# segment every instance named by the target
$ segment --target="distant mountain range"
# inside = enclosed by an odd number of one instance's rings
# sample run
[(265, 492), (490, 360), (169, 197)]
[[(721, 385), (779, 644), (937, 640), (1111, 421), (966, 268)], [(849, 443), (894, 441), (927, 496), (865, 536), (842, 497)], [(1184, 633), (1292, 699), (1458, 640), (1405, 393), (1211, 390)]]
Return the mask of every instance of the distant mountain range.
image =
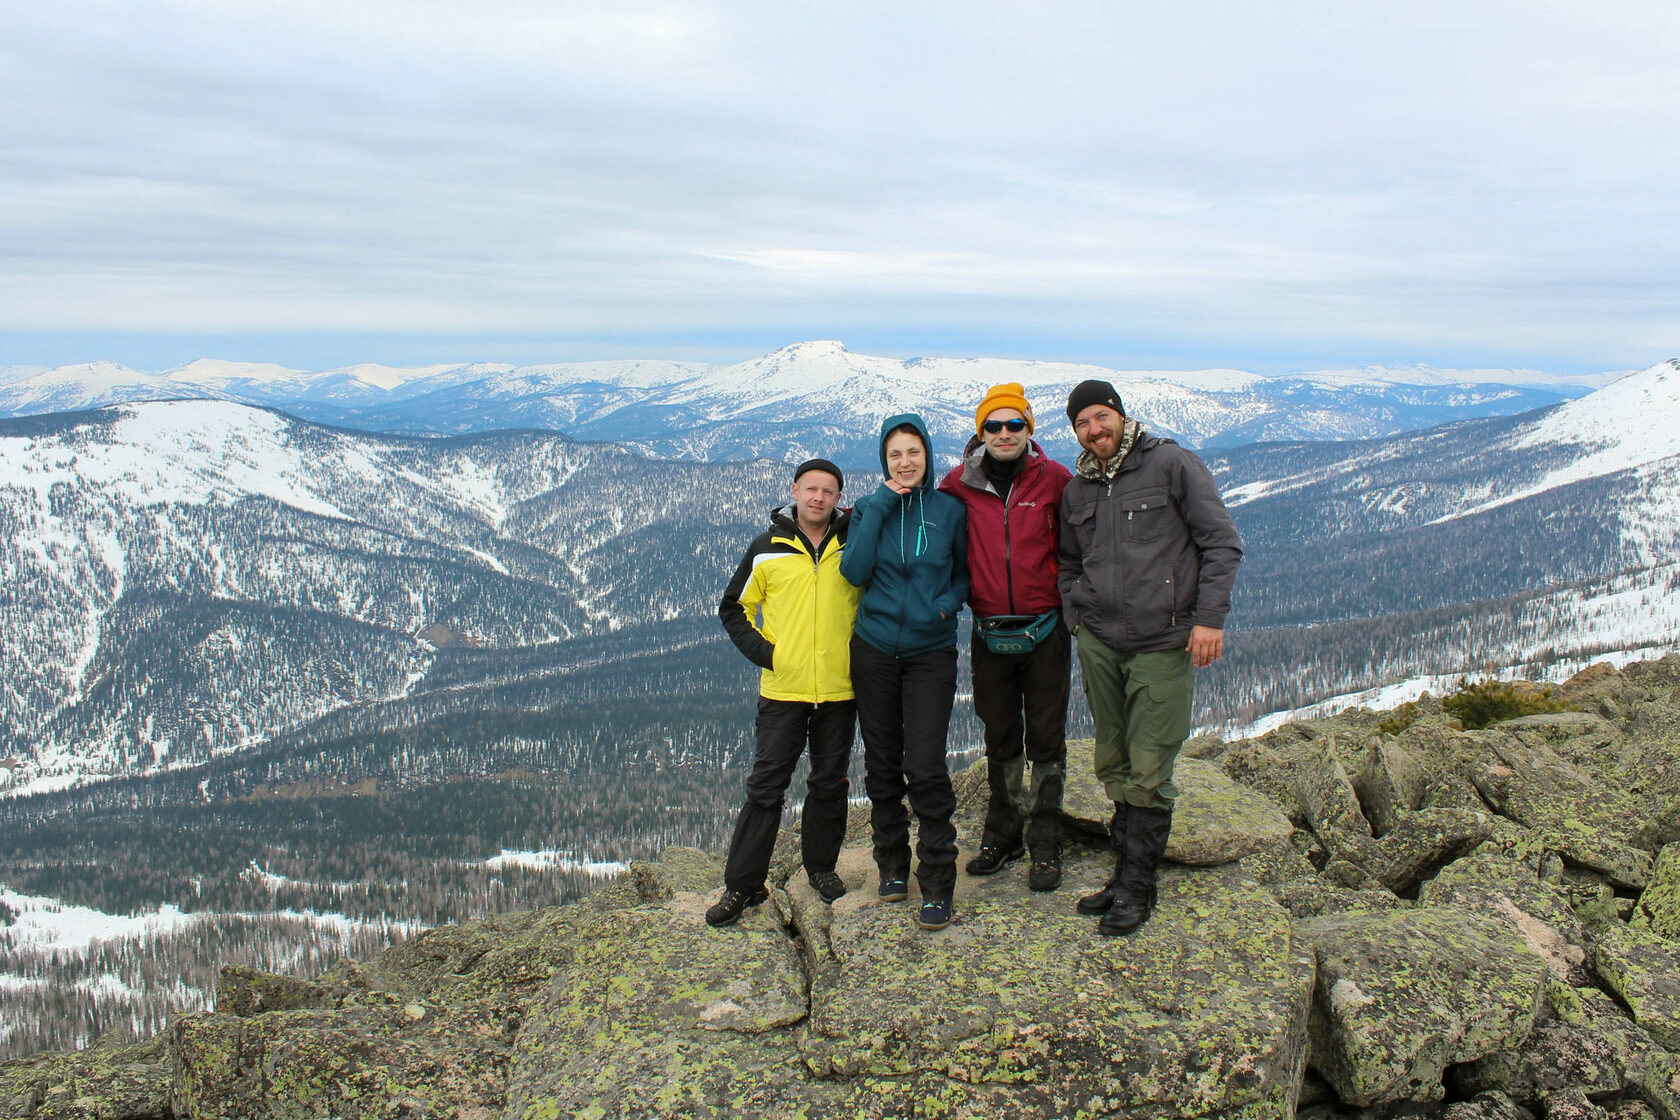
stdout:
[[(543, 741), (600, 767), (627, 751), (647, 766), (672, 753), (735, 750), (745, 730), (736, 710), (752, 682), (715, 622), (715, 600), (742, 548), (789, 484), (781, 463), (654, 462), (628, 450), (534, 431), (437, 438), (360, 434), (229, 402), (148, 403), (0, 422), (0, 780), (15, 791), (72, 783), (85, 776), (159, 772), (262, 751), (269, 760), (242, 782), (316, 775), (335, 752), (381, 774), (433, 773), (465, 764), (484, 743)], [(1518, 665), (1555, 672), (1602, 652), (1670, 648), (1680, 634), (1680, 434), (1661, 418), (1680, 415), (1680, 366), (1671, 361), (1549, 410), (1461, 422), (1380, 440), (1259, 445), (1207, 454), (1246, 540), (1228, 659), (1203, 678), (1198, 718), (1228, 724), (1415, 675)], [(768, 399), (782, 368), (770, 363), (755, 384), (739, 366), (740, 391)]]
[(17, 367), (0, 370), (0, 417), (61, 412), (143, 401), (213, 399), (270, 407), (320, 423), (383, 433), (451, 435), (521, 428), (562, 432), (579, 439), (620, 443), (654, 457), (719, 461), (762, 457), (783, 461), (824, 454), (849, 467), (875, 464), (875, 428), (886, 415), (920, 411), (943, 448), (955, 452), (973, 432), (973, 409), (989, 385), (1014, 380), (1025, 385), (1040, 417), (1041, 436), (1054, 454), (1071, 458), (1075, 446), (1061, 410), (1069, 388), (1088, 377), (1111, 380), (1129, 409), (1153, 430), (1200, 448), (1233, 447), (1252, 442), (1376, 438), (1468, 418), (1516, 414), (1583, 395), (1620, 375), (1562, 378), (1530, 370), (1339, 369), (1271, 378), (1233, 370), (1121, 371), (1098, 366), (999, 359), (916, 358), (901, 360), (853, 354), (836, 341), (804, 342), (740, 364), (719, 366), (677, 361), (624, 361), (523, 366), (482, 363), (398, 369), (368, 364), (314, 373), (267, 364), (202, 360), (157, 374), (104, 362), (55, 368)]

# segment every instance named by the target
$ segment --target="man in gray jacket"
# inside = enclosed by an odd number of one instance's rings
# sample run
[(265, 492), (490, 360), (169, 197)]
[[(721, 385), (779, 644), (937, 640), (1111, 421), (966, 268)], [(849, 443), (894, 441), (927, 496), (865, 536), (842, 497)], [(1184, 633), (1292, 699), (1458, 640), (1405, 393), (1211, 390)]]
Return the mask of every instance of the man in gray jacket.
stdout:
[(1078, 900), (1080, 913), (1101, 915), (1100, 932), (1127, 936), (1148, 920), (1156, 901), (1156, 872), (1167, 844), (1176, 789), (1172, 780), (1177, 756), (1190, 728), (1193, 669), (1209, 667), (1223, 653), (1223, 627), (1241, 554), (1240, 539), (1208, 470), (1195, 454), (1168, 439), (1149, 436), (1125, 411), (1112, 384), (1092, 380), (1074, 387), (1066, 409), (1082, 451), (1060, 504), (1059, 585), (1064, 620), (1075, 637), (1083, 682), (1096, 730), (1095, 768), (1116, 808), (1109, 827), (1116, 868), (1105, 889)]

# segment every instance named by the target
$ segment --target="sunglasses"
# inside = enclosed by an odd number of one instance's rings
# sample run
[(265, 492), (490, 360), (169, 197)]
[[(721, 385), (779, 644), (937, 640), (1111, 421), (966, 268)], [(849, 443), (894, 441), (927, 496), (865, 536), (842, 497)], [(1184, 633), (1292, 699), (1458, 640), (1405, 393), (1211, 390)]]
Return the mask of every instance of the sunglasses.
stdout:
[(1020, 433), (1026, 429), (1027, 423), (1023, 418), (1004, 420), (988, 420), (982, 423), (982, 430), (988, 434), (996, 434), (1002, 431), (1006, 430), (1012, 433)]

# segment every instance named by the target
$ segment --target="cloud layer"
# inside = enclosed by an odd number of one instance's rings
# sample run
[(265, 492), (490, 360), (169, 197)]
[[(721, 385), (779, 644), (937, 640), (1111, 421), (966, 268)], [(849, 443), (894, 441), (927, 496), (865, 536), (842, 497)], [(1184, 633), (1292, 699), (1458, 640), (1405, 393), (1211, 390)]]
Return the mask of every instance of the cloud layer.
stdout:
[(0, 9), (0, 331), (523, 336), (644, 339), (831, 336), (948, 351), (1002, 350), (1123, 362), (1127, 356), (1337, 355), (1353, 360), (1506, 360), (1553, 365), (1643, 365), (1680, 350), (1680, 148), (1668, 135), (1680, 114), (1680, 9), (1670, 3), (1146, 4), (640, 4), (452, 3), (37, 0)]

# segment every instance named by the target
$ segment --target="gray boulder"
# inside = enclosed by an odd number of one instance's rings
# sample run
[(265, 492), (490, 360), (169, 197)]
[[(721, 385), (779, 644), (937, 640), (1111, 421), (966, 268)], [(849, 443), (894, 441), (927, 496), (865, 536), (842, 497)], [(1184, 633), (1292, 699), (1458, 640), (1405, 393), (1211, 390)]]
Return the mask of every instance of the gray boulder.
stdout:
[(1557, 982), (1581, 985), (1589, 981), (1589, 937), (1581, 920), (1571, 908), (1562, 889), (1541, 880), (1529, 867), (1487, 845), (1467, 857), (1448, 865), (1419, 891), (1419, 903), (1428, 906), (1449, 905), (1498, 919), (1512, 927), (1544, 962)]
[(1669, 843), (1662, 848), (1654, 864), (1650, 881), (1639, 898), (1630, 924), (1653, 931), (1670, 940), (1680, 942), (1680, 843)]
[(1442, 1098), (1445, 1067), (1518, 1046), (1532, 1030), (1541, 1007), (1546, 966), (1506, 924), (1448, 906), (1330, 916), (1303, 922), (1297, 927), (1314, 946), (1319, 971), (1312, 1018), (1312, 1062), (1347, 1104), (1363, 1106), (1399, 1101), (1430, 1101)]
[(1631, 1011), (1635, 1022), (1669, 1050), (1680, 1050), (1680, 946), (1652, 932), (1609, 921), (1597, 928), (1596, 974)]
[(1366, 866), (1370, 874), (1383, 886), (1397, 894), (1410, 896), (1422, 880), (1433, 877), (1440, 869), (1473, 850), (1493, 834), (1491, 815), (1475, 809), (1428, 808), (1401, 814), (1388, 832), (1369, 852)]
[[(1232, 780), (1214, 763), (1181, 756), (1175, 770), (1175, 783), (1180, 788), (1165, 858), (1174, 863), (1197, 866), (1212, 866), (1232, 862), (1256, 852), (1280, 850), (1288, 846), (1293, 828), (1279, 807), (1265, 796)], [(1063, 812), (1071, 828), (1104, 844), (1114, 806), (1095, 777), (1091, 740), (1070, 741)], [(974, 766), (967, 773), (983, 771), (983, 766)]]
[(1494, 1054), (1453, 1070), (1454, 1087), (1467, 1094), (1496, 1090), (1538, 1107), (1562, 1094), (1583, 1095), (1596, 1101), (1628, 1096), (1637, 1099), (1645, 1110), (1665, 1120), (1674, 1120), (1680, 1113), (1680, 1100), (1676, 1096), (1677, 1061), (1646, 1032), (1636, 1025), (1614, 1001), (1595, 988), (1572, 989), (1553, 985), (1550, 1002), (1557, 1017), (1542, 1023), (1518, 1049)]
[(1421, 807), (1427, 790), (1427, 779), (1421, 759), (1394, 739), (1374, 734), (1369, 740), (1361, 766), (1353, 778), (1355, 791), (1376, 836), (1381, 837), (1391, 829), (1401, 815)]
[(1283, 809), (1295, 825), (1308, 830), (1319, 840), (1332, 858), (1344, 857), (1362, 865), (1372, 842), (1372, 831), (1339, 753), (1334, 734), (1316, 734), (1297, 725), (1289, 725), (1262, 737), (1233, 743), (1221, 758), (1222, 769), (1237, 782), (1262, 791)]

